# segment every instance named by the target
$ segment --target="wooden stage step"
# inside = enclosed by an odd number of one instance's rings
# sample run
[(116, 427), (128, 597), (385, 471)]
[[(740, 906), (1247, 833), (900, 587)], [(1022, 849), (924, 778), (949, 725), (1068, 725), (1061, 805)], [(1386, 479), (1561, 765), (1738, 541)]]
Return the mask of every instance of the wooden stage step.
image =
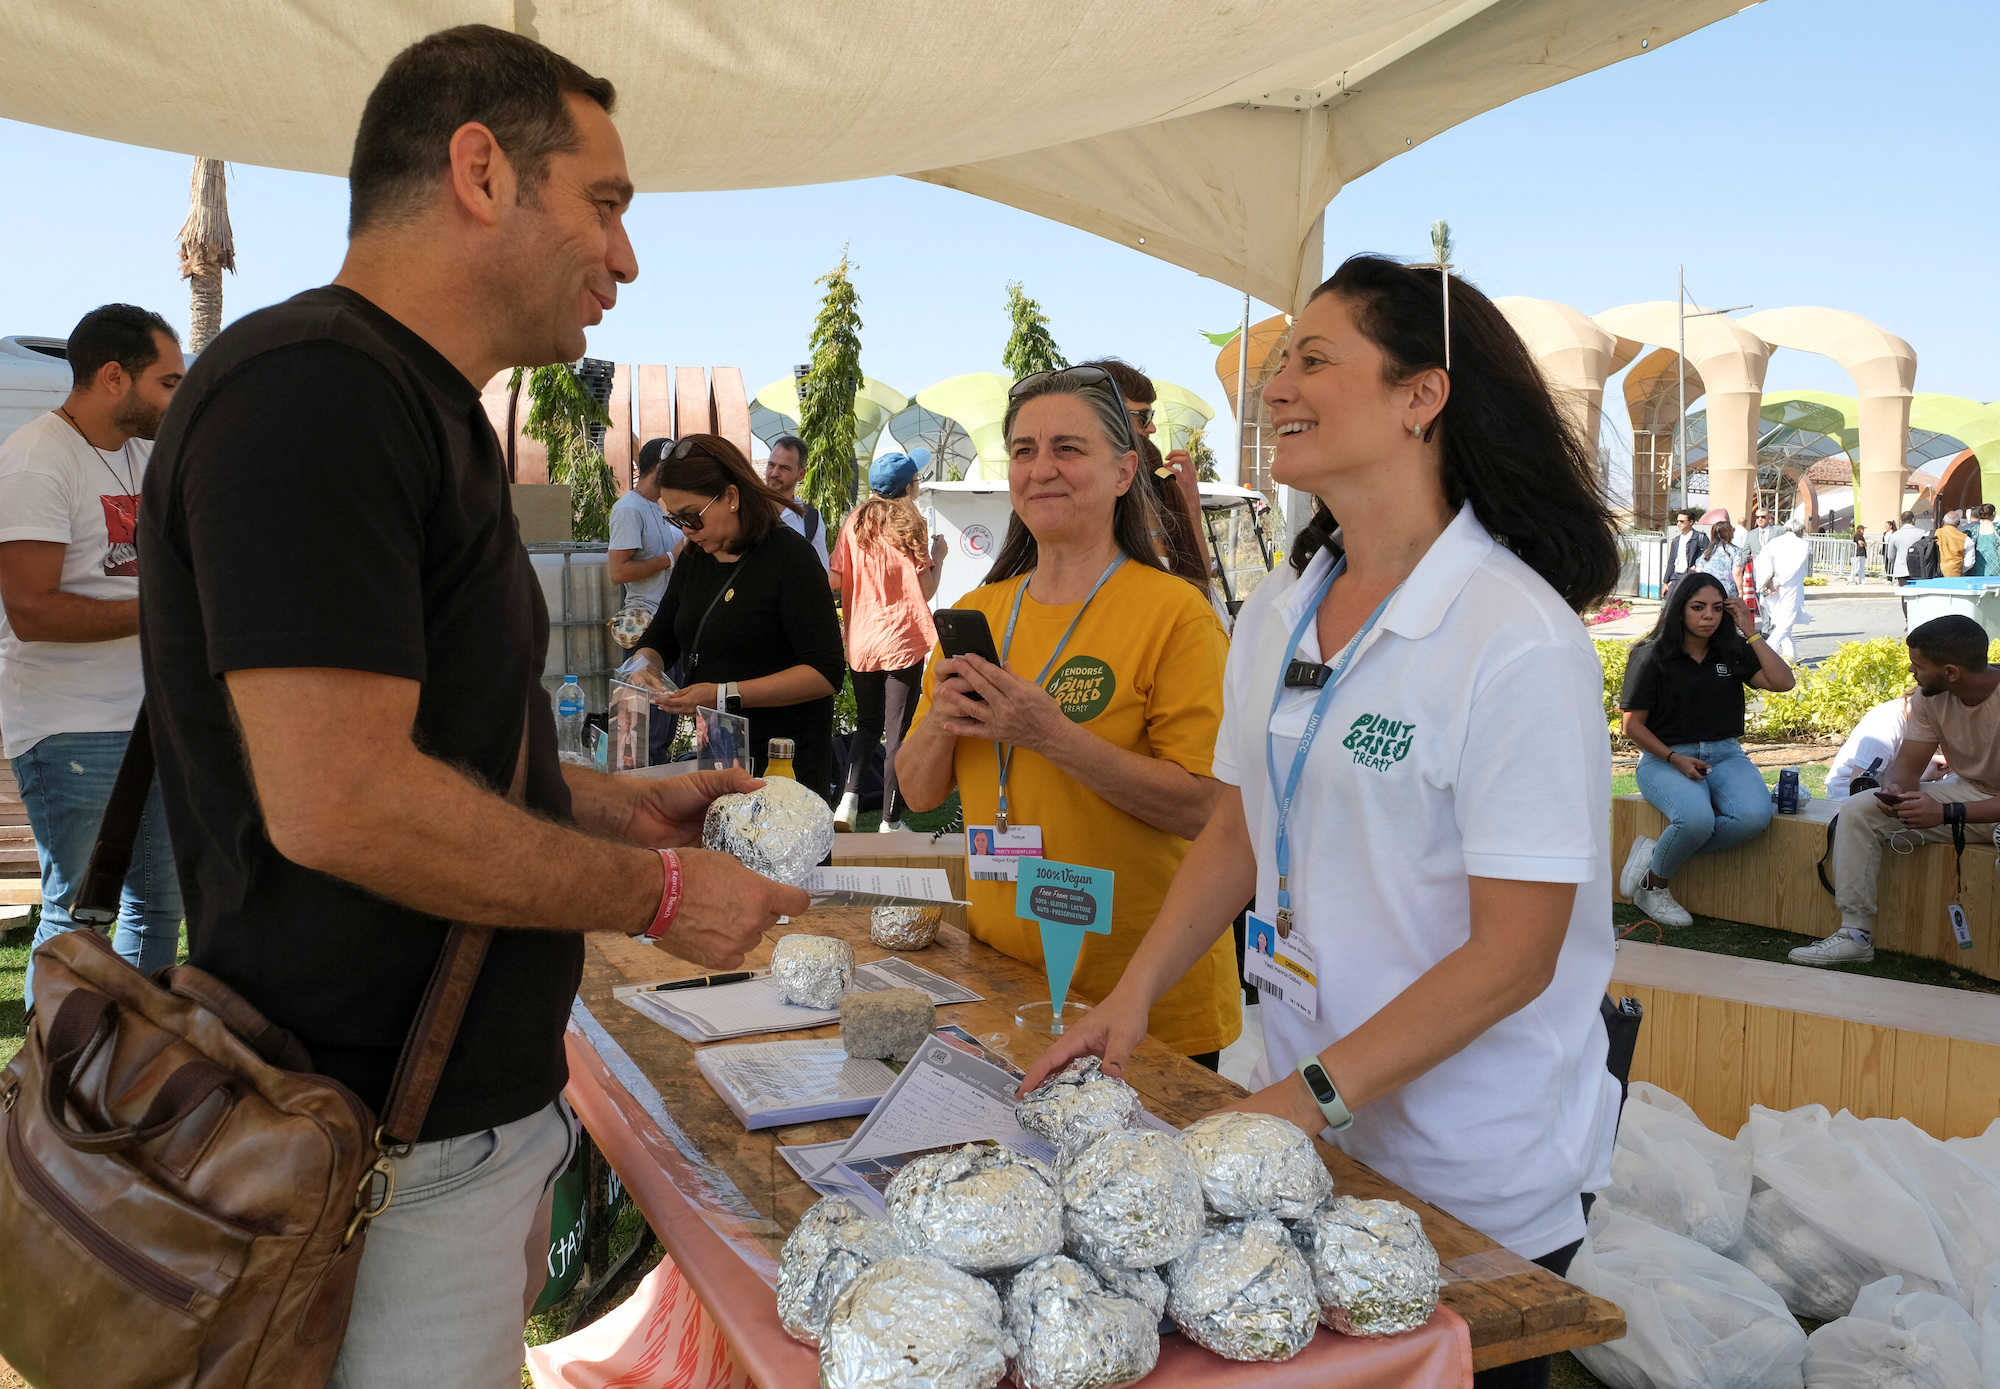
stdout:
[(1645, 1008), (1631, 1078), (1655, 1083), (1686, 1100), (1710, 1128), (1732, 1137), (1746, 1120), (1752, 1103), (1780, 1110), (1813, 1103), (1865, 1117), (1905, 1118), (1939, 1138), (1978, 1135), (2000, 1115), (2000, 996), (1628, 941), (1619, 943), (1611, 994), (1637, 997)]

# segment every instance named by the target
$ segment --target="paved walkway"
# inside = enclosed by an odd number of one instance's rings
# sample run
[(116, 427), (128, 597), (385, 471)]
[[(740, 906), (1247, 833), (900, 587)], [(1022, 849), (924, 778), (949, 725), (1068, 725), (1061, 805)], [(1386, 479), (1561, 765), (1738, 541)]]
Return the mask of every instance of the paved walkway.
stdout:
[[(1906, 629), (1900, 597), (1894, 587), (1878, 580), (1857, 587), (1841, 581), (1807, 589), (1807, 613), (1812, 623), (1796, 629), (1795, 642), (1801, 662), (1811, 664), (1823, 659), (1844, 643), (1902, 635)], [(1657, 620), (1660, 605), (1656, 599), (1627, 599), (1633, 610), (1629, 617), (1589, 628), (1593, 638), (1635, 640), (1648, 635)]]

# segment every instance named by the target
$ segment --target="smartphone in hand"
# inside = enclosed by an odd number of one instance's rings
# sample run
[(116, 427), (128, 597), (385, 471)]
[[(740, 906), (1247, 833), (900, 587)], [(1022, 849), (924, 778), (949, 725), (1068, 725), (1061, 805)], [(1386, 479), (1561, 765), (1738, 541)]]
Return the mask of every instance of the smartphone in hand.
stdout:
[[(935, 611), (933, 617), (942, 652), (948, 659), (967, 655), (977, 655), (995, 665), (1001, 664), (986, 616), (979, 610), (946, 608)], [(968, 689), (966, 695), (974, 700), (982, 697)]]

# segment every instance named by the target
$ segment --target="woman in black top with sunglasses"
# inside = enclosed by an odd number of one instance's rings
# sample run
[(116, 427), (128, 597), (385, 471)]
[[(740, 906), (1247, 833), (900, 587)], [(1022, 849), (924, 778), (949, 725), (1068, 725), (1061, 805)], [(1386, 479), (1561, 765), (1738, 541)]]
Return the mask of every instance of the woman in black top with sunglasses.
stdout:
[(825, 574), (809, 542), (778, 521), (787, 502), (757, 478), (739, 448), (719, 435), (697, 434), (681, 438), (658, 469), (662, 506), (687, 539), (653, 621), (633, 652), (657, 675), (680, 665), (683, 688), (665, 698), (664, 706), (676, 714), (722, 705), (749, 718), (754, 772), (763, 772), (771, 738), (790, 738), (796, 745), (793, 762), (798, 781), (825, 797), (831, 793), (833, 703), (844, 674), (842, 636)]

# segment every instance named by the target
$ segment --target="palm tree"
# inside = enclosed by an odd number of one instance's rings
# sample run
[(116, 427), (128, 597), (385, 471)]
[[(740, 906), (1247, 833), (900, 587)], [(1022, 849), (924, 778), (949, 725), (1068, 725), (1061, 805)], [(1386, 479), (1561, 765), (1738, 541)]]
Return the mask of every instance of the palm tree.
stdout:
[(220, 330), (223, 304), (222, 271), (235, 272), (233, 237), (227, 210), (225, 163), (221, 160), (197, 157), (193, 165), (189, 214), (177, 238), (181, 273), (192, 284), (188, 352), (200, 353)]

